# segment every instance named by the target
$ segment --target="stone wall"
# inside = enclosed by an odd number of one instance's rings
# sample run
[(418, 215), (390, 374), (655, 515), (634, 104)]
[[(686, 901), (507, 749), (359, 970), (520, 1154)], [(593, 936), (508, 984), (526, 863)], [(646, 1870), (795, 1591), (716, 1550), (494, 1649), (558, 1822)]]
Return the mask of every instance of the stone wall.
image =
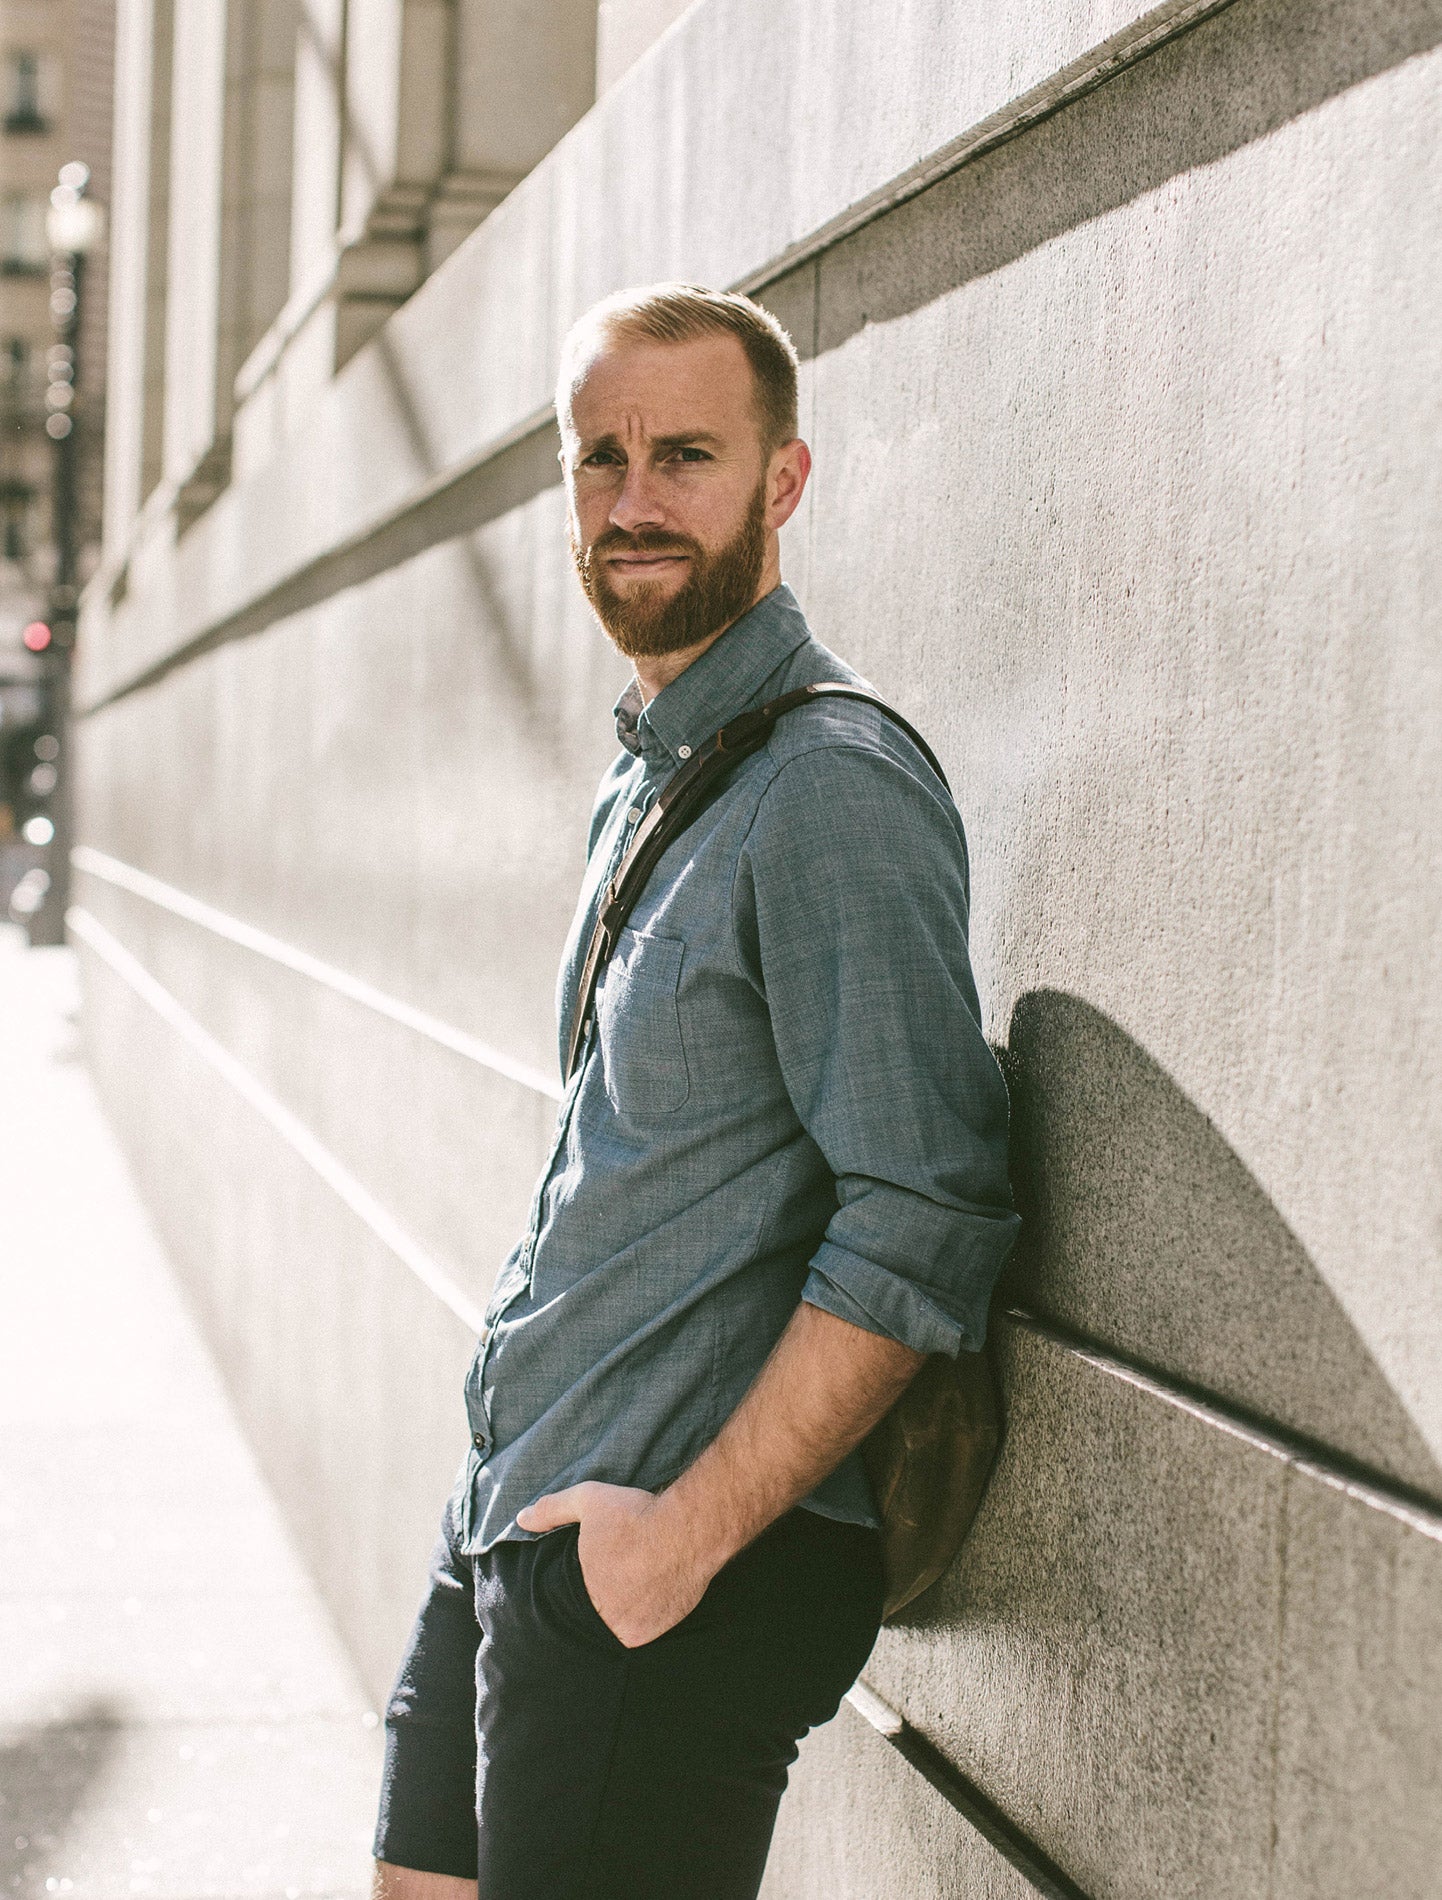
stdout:
[[(816, 474), (782, 557), (816, 629), (932, 737), (955, 784), (973, 848), (976, 973), (1013, 1090), (1025, 1242), (997, 1309), (1008, 1440), (976, 1530), (950, 1577), (880, 1642), (865, 1679), (954, 1778), (953, 1799), (851, 1707), (806, 1745), (783, 1812), (767, 1900), (1035, 1893), (1091, 1895), (1423, 1900), (1442, 1861), (1442, 1194), (1438, 1187), (1442, 774), (1439, 618), (1442, 0), (1103, 0), (888, 7), (701, 0), (630, 66), (505, 199), (359, 342), (345, 247), (401, 241), (394, 226), (326, 232), (295, 164), (319, 291), (300, 285), (237, 383), (229, 477), (201, 510), (178, 463), (113, 519), (83, 632), (84, 816), (78, 885), (93, 1060), (167, 1241), (209, 1326), (260, 1451), (378, 1696), (418, 1594), (430, 1526), (464, 1442), (459, 1390), (473, 1316), (523, 1214), (556, 1096), (552, 983), (621, 672), (568, 576), (548, 396), (559, 336), (596, 295), (671, 274), (756, 289), (796, 335)], [(215, 349), (172, 309), (170, 364), (209, 362)], [(575, 98), (578, 36), (557, 54), (554, 99)], [(964, 1816), (968, 1787), (1001, 1815), (995, 1839)], [(297, 66), (296, 123), (323, 121)]]

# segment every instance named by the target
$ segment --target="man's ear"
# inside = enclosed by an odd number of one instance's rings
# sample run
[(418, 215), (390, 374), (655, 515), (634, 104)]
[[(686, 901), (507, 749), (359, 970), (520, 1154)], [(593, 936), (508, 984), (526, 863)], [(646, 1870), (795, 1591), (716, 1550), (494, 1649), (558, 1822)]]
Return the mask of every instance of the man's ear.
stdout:
[(774, 449), (768, 465), (767, 484), (768, 501), (767, 506), (768, 527), (778, 529), (788, 521), (798, 506), (811, 470), (812, 462), (808, 445), (798, 436)]

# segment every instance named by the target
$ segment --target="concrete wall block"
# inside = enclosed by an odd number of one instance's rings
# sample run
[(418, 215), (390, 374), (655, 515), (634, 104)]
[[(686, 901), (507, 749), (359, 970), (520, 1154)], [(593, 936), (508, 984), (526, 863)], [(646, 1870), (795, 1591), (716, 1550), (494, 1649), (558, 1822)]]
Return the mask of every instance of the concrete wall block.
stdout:
[[(1442, 1594), (1442, 1520), (1394, 1512), (1295, 1468), (1024, 1329), (1000, 1328), (1008, 1426), (1002, 1458), (972, 1535), (948, 1578), (880, 1638), (865, 1679), (982, 1788), (1095, 1900), (1168, 1894), (1336, 1897), (1431, 1893), (1442, 1852), (1436, 1633)], [(791, 1823), (809, 1838), (822, 1826), (814, 1812)]]
[[(77, 896), (195, 1018), (305, 1125), (479, 1306), (484, 1306), (499, 1267), (524, 1225), (533, 1181), (552, 1132), (554, 1101), (321, 986), (93, 877), (82, 877)], [(333, 1052), (346, 1048), (347, 1068), (338, 1073)]]
[(897, 1900), (900, 1894), (930, 1900), (1035, 1900), (1036, 1888), (1008, 1864), (850, 1705), (844, 1703), (837, 1717), (804, 1740), (781, 1806), (760, 1900)]
[(376, 345), (354, 368), (358, 408), (383, 394), (396, 364), (403, 365), (410, 398), (422, 424), (435, 471), (455, 464), (479, 446), (498, 438), (552, 398), (556, 362), (555, 263), (551, 254), (557, 228), (564, 224), (570, 206), (551, 195), (568, 182), (547, 163), (531, 174), (488, 216), (483, 227), (435, 272), (422, 289), (435, 308), (434, 320), (414, 319), (415, 297), (397, 313)]
[(1000, 1360), (1006, 1396), (1006, 1445), (972, 1535), (948, 1578), (880, 1638), (865, 1680), (986, 1792), (1094, 1900), (1154, 1900), (1154, 1896), (1262, 1896), (1266, 1891), (1282, 1569), (1284, 1467), (1030, 1334), (1002, 1327)]
[(680, 17), (693, 0), (599, 0), (596, 25), (596, 89), (598, 96), (608, 91), (630, 68)]
[(1316, 1483), (1292, 1482), (1287, 1500), (1283, 1668), (1278, 1709), (1275, 1892), (1279, 1900), (1342, 1900), (1382, 1891), (1401, 1900), (1431, 1900), (1442, 1864), (1442, 1764), (1438, 1712), (1442, 1707), (1442, 1526), (1382, 1512)]
[(474, 1342), (454, 1318), (377, 1243), (309, 1169), (98, 960), (86, 956), (87, 1032), (106, 1101), (156, 1223), (218, 1358), (259, 1458), (378, 1704), (387, 1693), (421, 1590), (443, 1500), (466, 1444), (460, 1388)]

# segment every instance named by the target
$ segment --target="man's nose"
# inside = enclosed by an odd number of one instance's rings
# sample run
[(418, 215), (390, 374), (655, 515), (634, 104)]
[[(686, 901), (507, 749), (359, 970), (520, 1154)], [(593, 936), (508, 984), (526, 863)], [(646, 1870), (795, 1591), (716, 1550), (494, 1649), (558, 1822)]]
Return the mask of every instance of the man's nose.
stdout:
[(658, 487), (650, 471), (645, 466), (632, 463), (628, 467), (623, 485), (609, 516), (610, 523), (626, 532), (633, 532), (644, 527), (659, 527), (665, 525), (665, 513)]

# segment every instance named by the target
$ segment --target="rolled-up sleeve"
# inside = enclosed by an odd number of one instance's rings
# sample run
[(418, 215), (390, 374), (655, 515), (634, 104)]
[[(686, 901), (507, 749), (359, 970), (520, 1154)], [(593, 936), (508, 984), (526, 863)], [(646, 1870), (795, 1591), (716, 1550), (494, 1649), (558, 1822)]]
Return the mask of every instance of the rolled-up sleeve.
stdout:
[(975, 1350), (983, 1343), (990, 1294), (1018, 1230), (1007, 1175), (1008, 1106), (1004, 1081), (984, 1037), (967, 944), (969, 890), (966, 845), (955, 806), (927, 769), (868, 745), (830, 744), (804, 751), (781, 765), (760, 803), (737, 866), (737, 948), (767, 1000), (781, 1072), (796, 1114), (834, 1175), (838, 1204), (811, 1264), (803, 1300), (924, 1353)]

